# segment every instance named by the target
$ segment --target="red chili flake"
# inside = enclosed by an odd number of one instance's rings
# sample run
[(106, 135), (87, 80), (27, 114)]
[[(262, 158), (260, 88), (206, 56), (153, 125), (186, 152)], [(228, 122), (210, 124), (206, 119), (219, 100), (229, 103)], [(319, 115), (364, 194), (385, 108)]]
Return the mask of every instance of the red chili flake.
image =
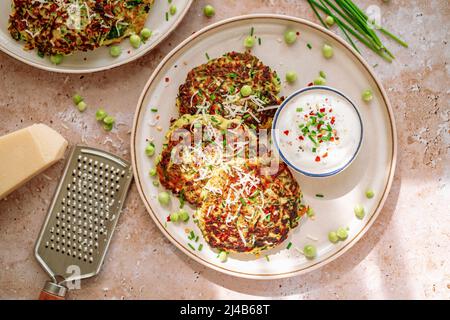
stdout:
[(326, 158), (328, 155), (327, 151), (326, 153), (322, 155), (322, 158)]
[(313, 82), (311, 82), (306, 86), (310, 87), (314, 85)]
[(331, 119), (330, 123), (333, 124), (335, 123), (335, 119), (334, 115)]
[(330, 114), (333, 110), (331, 107), (329, 110)]
[(320, 130), (320, 129), (322, 125), (322, 124), (319, 123), (317, 127), (318, 130)]
[(170, 80), (167, 76), (165, 79), (165, 82), (169, 82)]
[(303, 136), (299, 136), (299, 140), (302, 140), (303, 142), (304, 138)]
[(316, 156), (315, 160), (316, 162), (320, 162), (321, 158), (318, 156)]
[(285, 130), (283, 133), (287, 136), (289, 135), (289, 130)]
[(321, 108), (320, 111), (321, 112), (325, 112), (326, 109), (325, 108)]
[(166, 222), (170, 222), (171, 221), (170, 216), (171, 215), (167, 216), (166, 220), (168, 221)]
[(331, 136), (330, 141), (334, 141), (335, 140), (333, 136), (332, 138)]
[(296, 34), (298, 37), (300, 34), (300, 32), (297, 31)]

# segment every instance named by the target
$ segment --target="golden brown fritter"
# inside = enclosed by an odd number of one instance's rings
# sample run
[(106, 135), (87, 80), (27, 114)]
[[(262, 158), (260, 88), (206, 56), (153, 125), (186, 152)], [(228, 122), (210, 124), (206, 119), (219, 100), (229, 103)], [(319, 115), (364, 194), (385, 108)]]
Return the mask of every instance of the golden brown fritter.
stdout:
[[(230, 52), (217, 59), (213, 59), (202, 65), (190, 71), (184, 84), (180, 86), (177, 101), (177, 105), (181, 114), (218, 114), (230, 119), (241, 118), (252, 128), (270, 128), (275, 109), (263, 110), (266, 106), (278, 105), (282, 103), (282, 98), (278, 97), (280, 90), (280, 81), (276, 73), (249, 52), (242, 53)], [(251, 96), (243, 97), (239, 91), (244, 85), (251, 86), (252, 92)]]
[(225, 162), (237, 157), (248, 156), (250, 148), (256, 148), (256, 138), (246, 125), (242, 124), (240, 120), (228, 120), (216, 115), (184, 115), (173, 124), (166, 136), (166, 140), (161, 154), (158, 159), (156, 168), (160, 181), (163, 186), (190, 203), (199, 206), (201, 202), (200, 195), (204, 186), (215, 170)]
[(277, 173), (272, 175), (261, 174), (261, 164), (258, 159), (254, 160), (246, 160), (238, 159), (216, 170), (213, 176), (204, 187), (202, 195), (202, 205), (196, 212), (199, 227), (210, 246), (221, 251), (251, 253), (256, 254), (263, 250), (272, 248), (283, 242), (287, 237), (290, 230), (298, 225), (299, 220), (308, 209), (302, 203), (302, 194), (298, 184), (285, 164), (281, 162)]
[(118, 42), (134, 33), (138, 33), (142, 30), (154, 0), (17, 0), (13, 0), (8, 29), (13, 39), (25, 41), (25, 49), (30, 50), (37, 48), (39, 55), (68, 55), (76, 51), (85, 51), (92, 50), (100, 46)]

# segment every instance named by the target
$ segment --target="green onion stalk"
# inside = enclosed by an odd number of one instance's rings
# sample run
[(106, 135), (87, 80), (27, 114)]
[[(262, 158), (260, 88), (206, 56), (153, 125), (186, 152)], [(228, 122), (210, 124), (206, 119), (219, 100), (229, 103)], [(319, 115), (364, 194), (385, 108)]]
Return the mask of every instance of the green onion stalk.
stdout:
[(360, 51), (351, 37), (352, 36), (362, 43), (375, 53), (390, 63), (395, 57), (387, 47), (382, 42), (375, 30), (392, 39), (404, 47), (409, 47), (406, 42), (381, 26), (370, 20), (368, 16), (355, 4), (350, 0), (321, 0), (307, 0), (314, 13), (325, 28), (329, 29), (329, 27), (324, 21), (319, 11), (333, 18), (337, 25), (353, 48), (360, 54)]

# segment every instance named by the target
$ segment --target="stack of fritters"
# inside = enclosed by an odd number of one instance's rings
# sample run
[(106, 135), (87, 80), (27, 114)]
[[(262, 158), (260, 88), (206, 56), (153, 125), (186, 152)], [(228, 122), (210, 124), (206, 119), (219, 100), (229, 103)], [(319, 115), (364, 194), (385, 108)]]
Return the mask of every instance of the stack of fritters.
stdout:
[[(298, 225), (298, 221), (307, 209), (302, 203), (302, 194), (298, 184), (285, 164), (280, 162), (278, 169), (271, 174), (263, 174), (261, 170), (271, 157), (264, 158), (257, 155), (258, 143), (258, 136), (255, 129), (270, 128), (274, 112), (269, 106), (278, 105), (284, 100), (278, 96), (280, 92), (280, 82), (276, 73), (249, 52), (243, 53), (231, 52), (198, 67), (189, 72), (185, 83), (180, 86), (177, 104), (181, 117), (173, 123), (167, 135), (163, 150), (157, 162), (157, 171), (162, 185), (198, 208), (196, 212), (196, 219), (205, 239), (211, 247), (228, 252), (258, 253), (263, 250), (272, 248), (285, 240), (290, 230)], [(252, 94), (245, 97), (239, 92), (244, 85), (252, 87)]]

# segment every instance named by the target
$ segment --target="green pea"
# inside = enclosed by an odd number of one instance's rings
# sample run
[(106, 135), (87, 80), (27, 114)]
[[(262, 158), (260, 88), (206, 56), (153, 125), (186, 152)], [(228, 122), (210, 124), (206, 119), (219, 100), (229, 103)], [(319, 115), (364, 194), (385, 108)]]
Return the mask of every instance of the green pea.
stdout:
[(344, 240), (347, 239), (348, 235), (348, 233), (346, 229), (341, 227), (342, 228), (338, 228), (338, 230), (336, 232), (337, 235), (340, 240)]
[(151, 30), (147, 28), (143, 28), (140, 33), (141, 38), (145, 40), (149, 39), (152, 35), (152, 31)]
[(156, 176), (157, 172), (158, 171), (154, 168), (152, 168), (151, 170), (150, 168), (149, 175), (153, 177)]
[(122, 48), (118, 45), (112, 45), (109, 50), (110, 55), (113, 57), (119, 57), (122, 53)]
[(104, 109), (98, 109), (95, 116), (97, 121), (103, 121), (107, 116), (107, 114)]
[(289, 83), (294, 83), (297, 79), (297, 75), (294, 71), (290, 71), (286, 73), (286, 81)]
[(103, 122), (106, 124), (114, 124), (115, 122), (115, 118), (111, 116), (106, 115), (108, 116), (104, 117)]
[(244, 46), (249, 49), (254, 47), (255, 43), (255, 40), (253, 36), (249, 36), (245, 38), (244, 42)]
[(328, 26), (332, 26), (335, 22), (334, 18), (331, 16), (327, 16), (325, 20), (325, 21)]
[(77, 107), (80, 112), (84, 112), (86, 110), (87, 106), (87, 104), (83, 101), (82, 101), (78, 103), (77, 106)]
[(369, 89), (365, 89), (367, 90), (364, 90), (362, 94), (362, 98), (365, 102), (369, 102), (373, 100), (373, 94), (371, 90)]
[(333, 49), (330, 45), (326, 44), (324, 44), (322, 48), (322, 53), (325, 58), (328, 59), (332, 58), (334, 54), (334, 50)]
[(374, 196), (374, 191), (372, 189), (368, 189), (365, 193), (365, 194), (368, 199), (372, 199)]
[(361, 205), (357, 205), (354, 209), (355, 216), (359, 219), (361, 220), (363, 219), (365, 215), (365, 211), (363, 206)]
[(295, 43), (297, 39), (297, 35), (295, 31), (291, 30), (287, 30), (284, 34), (284, 39), (286, 43), (286, 44), (291, 45)]
[(307, 217), (311, 218), (315, 217), (315, 213), (313, 209), (310, 207), (309, 209), (308, 207), (307, 213), (306, 211)]
[(77, 105), (82, 101), (84, 100), (83, 97), (82, 98), (79, 94), (75, 94), (72, 98), (73, 101), (75, 105)]
[(170, 216), (170, 221), (173, 222), (177, 222), (179, 219), (179, 214), (175, 212), (176, 213), (172, 213)]
[(54, 65), (58, 65), (62, 62), (63, 58), (63, 55), (59, 54), (55, 54), (55, 55), (50, 56), (50, 59), (51, 63), (56, 64)]
[(203, 10), (205, 16), (209, 18), (215, 15), (215, 8), (211, 5), (206, 5)]
[(310, 245), (305, 245), (304, 249), (303, 247), (303, 252), (306, 258), (311, 259), (315, 258), (317, 255), (317, 251), (315, 247), (316, 246)]
[(222, 251), (221, 251), (218, 256), (218, 257), (221, 262), (226, 262), (228, 254), (226, 253), (228, 252)]
[(145, 151), (146, 155), (150, 157), (154, 155), (155, 153), (155, 146), (153, 144), (149, 143), (145, 149)]
[(244, 85), (241, 89), (240, 92), (243, 97), (247, 97), (251, 95), (252, 93), (252, 87), (248, 85)]
[(103, 129), (106, 131), (111, 131), (113, 128), (113, 124), (108, 124), (104, 123), (103, 125)]
[(141, 39), (138, 35), (134, 34), (133, 33), (130, 37), (130, 43), (132, 46), (132, 47), (136, 49), (140, 47), (141, 43)]
[(177, 7), (175, 5), (171, 5), (169, 9), (169, 11), (172, 16), (176, 14), (177, 10)]
[(314, 85), (325, 85), (326, 83), (326, 79), (320, 76), (313, 81)]
[(160, 192), (158, 196), (158, 200), (161, 205), (167, 206), (169, 204), (170, 200), (170, 195), (168, 193), (164, 191), (165, 192)]
[(182, 209), (181, 209), (178, 214), (179, 214), (180, 219), (185, 222), (187, 222), (189, 219), (189, 215), (187, 211)]
[(328, 238), (330, 242), (335, 244), (336, 243), (339, 241), (339, 238), (336, 232), (334, 231), (332, 231), (328, 233)]

